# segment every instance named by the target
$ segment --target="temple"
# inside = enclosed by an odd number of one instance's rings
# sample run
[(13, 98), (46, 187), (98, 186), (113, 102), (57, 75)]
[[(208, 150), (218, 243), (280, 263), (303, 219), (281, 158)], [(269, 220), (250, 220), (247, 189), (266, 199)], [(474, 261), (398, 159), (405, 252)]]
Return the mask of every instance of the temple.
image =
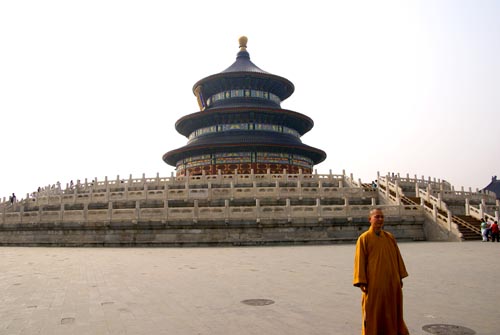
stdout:
[(293, 94), (294, 86), (289, 80), (264, 71), (251, 62), (247, 48), (247, 38), (239, 39), (240, 47), (235, 62), (224, 71), (199, 80), (192, 88), (201, 110), (178, 119), (175, 126), (179, 133), (187, 137), (188, 144), (163, 154), (163, 160), (176, 169), (168, 176), (117, 177), (70, 182), (65, 187), (58, 183), (40, 189), (22, 199), (3, 199), (0, 203), (0, 245), (45, 246), (175, 246), (232, 245), (320, 244), (356, 241), (359, 235), (368, 228), (368, 213), (375, 207), (382, 208), (386, 217), (384, 227), (399, 240), (416, 241), (457, 241), (481, 239), (480, 220), (499, 220), (500, 202), (497, 195), (499, 183), (495, 175), (490, 185), (483, 190), (457, 189), (447, 181), (429, 177), (377, 173), (373, 183), (365, 183), (344, 171), (340, 173), (318, 173), (314, 166), (326, 158), (326, 152), (302, 143), (301, 136), (313, 129), (313, 121), (305, 115), (281, 108), (281, 103)]
[(267, 173), (280, 173), (284, 171), (291, 173), (312, 173), (314, 165), (326, 159), (326, 152), (306, 145), (299, 138), (313, 128), (313, 121), (305, 115), (281, 108), (279, 104), (293, 94), (294, 85), (288, 80), (262, 70), (251, 61), (247, 48), (247, 37), (239, 38), (240, 49), (234, 63), (223, 71), (200, 80), (192, 87), (201, 111), (182, 117), (175, 125), (177, 131), (188, 138), (188, 144), (178, 149), (167, 152), (162, 158), (166, 163), (175, 167), (177, 176), (209, 174), (233, 174)]

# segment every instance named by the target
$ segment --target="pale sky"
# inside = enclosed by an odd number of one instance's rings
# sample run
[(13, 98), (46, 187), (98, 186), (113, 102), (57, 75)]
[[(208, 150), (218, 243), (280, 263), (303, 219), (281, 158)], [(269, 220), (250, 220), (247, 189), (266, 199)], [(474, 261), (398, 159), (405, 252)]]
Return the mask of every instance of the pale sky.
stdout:
[(377, 173), (395, 172), (447, 180), (457, 188), (484, 188), (500, 170), (500, 1), (433, 1), (222, 1), (46, 1), (0, 1), (0, 130), (2, 141), (0, 176), (0, 197), (7, 197), (14, 191), (19, 199), (39, 186), (95, 178), (138, 177), (169, 176), (175, 169), (162, 161), (162, 154), (187, 144), (187, 139), (175, 131), (174, 123), (182, 116), (199, 111), (191, 86), (198, 80), (226, 69), (235, 61), (239, 36), (247, 35), (251, 60), (263, 70), (289, 79), (295, 86), (295, 92), (281, 107), (308, 115), (315, 121), (315, 127), (301, 138), (304, 143), (324, 150), (329, 158), (315, 167), (319, 173), (350, 173), (366, 182), (376, 179)]

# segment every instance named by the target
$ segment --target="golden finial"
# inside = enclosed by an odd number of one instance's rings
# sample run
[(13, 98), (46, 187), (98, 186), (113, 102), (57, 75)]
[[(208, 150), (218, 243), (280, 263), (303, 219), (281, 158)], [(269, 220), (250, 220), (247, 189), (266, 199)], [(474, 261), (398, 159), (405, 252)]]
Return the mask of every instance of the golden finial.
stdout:
[(248, 39), (246, 36), (241, 36), (238, 41), (239, 41), (240, 52), (241, 51), (246, 51), (246, 50)]

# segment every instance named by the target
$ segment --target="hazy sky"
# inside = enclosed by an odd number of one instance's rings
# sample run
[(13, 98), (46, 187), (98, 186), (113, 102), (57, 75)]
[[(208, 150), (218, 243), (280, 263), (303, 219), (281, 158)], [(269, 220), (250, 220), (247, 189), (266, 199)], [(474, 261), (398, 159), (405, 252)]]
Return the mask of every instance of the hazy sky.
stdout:
[(161, 160), (165, 152), (185, 145), (188, 140), (175, 131), (174, 124), (182, 116), (199, 111), (191, 87), (198, 80), (226, 69), (235, 61), (239, 35), (249, 36), (248, 48), (252, 61), (263, 70), (285, 77), (295, 84), (295, 92), (281, 107), (308, 115), (316, 122), (314, 128), (302, 137), (304, 143), (325, 150), (329, 158), (315, 167), (319, 173), (350, 173), (366, 182), (376, 179), (377, 173), (397, 172), (448, 180), (456, 187), (484, 188), (500, 170), (500, 1), (400, 1), (175, 1), (20, 1), (0, 1), (0, 133), (2, 138), (0, 176), (0, 198), (15, 192), (19, 198), (41, 186), (85, 179), (147, 176), (168, 176), (175, 170)]

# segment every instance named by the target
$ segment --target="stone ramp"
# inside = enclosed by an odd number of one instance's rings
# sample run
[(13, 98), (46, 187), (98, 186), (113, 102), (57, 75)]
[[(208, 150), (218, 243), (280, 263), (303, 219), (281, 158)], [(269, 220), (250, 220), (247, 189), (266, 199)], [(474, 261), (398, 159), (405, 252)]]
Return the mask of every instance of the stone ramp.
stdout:
[[(0, 287), (3, 296), (0, 305), (0, 334), (306, 334), (360, 334), (361, 319), (360, 306), (361, 292), (351, 285), (354, 244), (310, 246), (188, 248), (38, 248), (0, 247)], [(404, 282), (405, 319), (412, 334), (429, 334), (421, 328), (442, 329), (442, 325), (467, 327), (479, 334), (498, 334), (495, 324), (478, 317), (485, 311), (495, 314), (500, 296), (495, 279), (499, 270), (481, 259), (483, 254), (494, 254), (500, 250), (500, 243), (463, 242), (459, 243), (431, 242), (401, 242), (400, 247), (410, 275)]]

